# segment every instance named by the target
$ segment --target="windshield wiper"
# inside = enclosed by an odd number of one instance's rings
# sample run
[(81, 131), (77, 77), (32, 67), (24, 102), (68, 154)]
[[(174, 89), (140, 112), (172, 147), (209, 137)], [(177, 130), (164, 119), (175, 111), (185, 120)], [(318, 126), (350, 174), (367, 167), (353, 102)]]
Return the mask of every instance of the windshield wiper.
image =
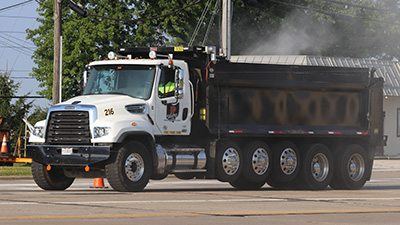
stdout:
[(129, 94), (121, 92), (104, 92), (100, 94), (115, 94), (124, 95), (128, 95), (129, 97)]

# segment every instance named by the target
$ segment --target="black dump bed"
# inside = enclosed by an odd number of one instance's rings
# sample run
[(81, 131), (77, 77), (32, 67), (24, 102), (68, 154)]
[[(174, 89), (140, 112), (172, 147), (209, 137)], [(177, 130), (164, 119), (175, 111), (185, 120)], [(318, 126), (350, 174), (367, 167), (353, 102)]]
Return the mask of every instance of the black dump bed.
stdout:
[(279, 134), (296, 135), (367, 135), (370, 130), (368, 118), (370, 110), (370, 85), (378, 79), (370, 79), (368, 68), (343, 68), (304, 66), (282, 65), (256, 64), (220, 62), (212, 66), (209, 76), (209, 85), (206, 92), (208, 102), (207, 115), (207, 124), (212, 134), (270, 135)]

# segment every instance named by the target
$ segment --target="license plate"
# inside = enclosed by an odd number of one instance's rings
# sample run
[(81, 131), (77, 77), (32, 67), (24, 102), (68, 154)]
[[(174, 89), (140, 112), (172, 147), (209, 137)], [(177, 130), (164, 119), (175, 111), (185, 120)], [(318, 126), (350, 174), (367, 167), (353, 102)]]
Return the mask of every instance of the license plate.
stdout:
[(73, 153), (73, 148), (62, 148), (61, 151), (61, 155), (72, 155)]

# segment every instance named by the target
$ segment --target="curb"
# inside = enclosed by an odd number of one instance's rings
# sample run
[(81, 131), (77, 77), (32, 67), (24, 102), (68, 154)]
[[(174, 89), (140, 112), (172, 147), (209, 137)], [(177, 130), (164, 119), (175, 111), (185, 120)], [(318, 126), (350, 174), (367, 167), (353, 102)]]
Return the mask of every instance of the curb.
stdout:
[(0, 180), (9, 180), (24, 179), (33, 179), (33, 177), (31, 176), (0, 176)]
[(376, 156), (375, 155), (374, 160), (400, 160), (400, 156)]

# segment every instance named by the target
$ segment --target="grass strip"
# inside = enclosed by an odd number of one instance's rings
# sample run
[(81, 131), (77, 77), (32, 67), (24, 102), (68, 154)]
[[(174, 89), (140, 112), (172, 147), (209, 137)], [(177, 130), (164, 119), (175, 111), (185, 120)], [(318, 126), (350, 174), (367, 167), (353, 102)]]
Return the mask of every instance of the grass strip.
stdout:
[(31, 176), (31, 170), (30, 165), (29, 165), (22, 163), (14, 163), (14, 166), (0, 166), (0, 177), (7, 176)]

